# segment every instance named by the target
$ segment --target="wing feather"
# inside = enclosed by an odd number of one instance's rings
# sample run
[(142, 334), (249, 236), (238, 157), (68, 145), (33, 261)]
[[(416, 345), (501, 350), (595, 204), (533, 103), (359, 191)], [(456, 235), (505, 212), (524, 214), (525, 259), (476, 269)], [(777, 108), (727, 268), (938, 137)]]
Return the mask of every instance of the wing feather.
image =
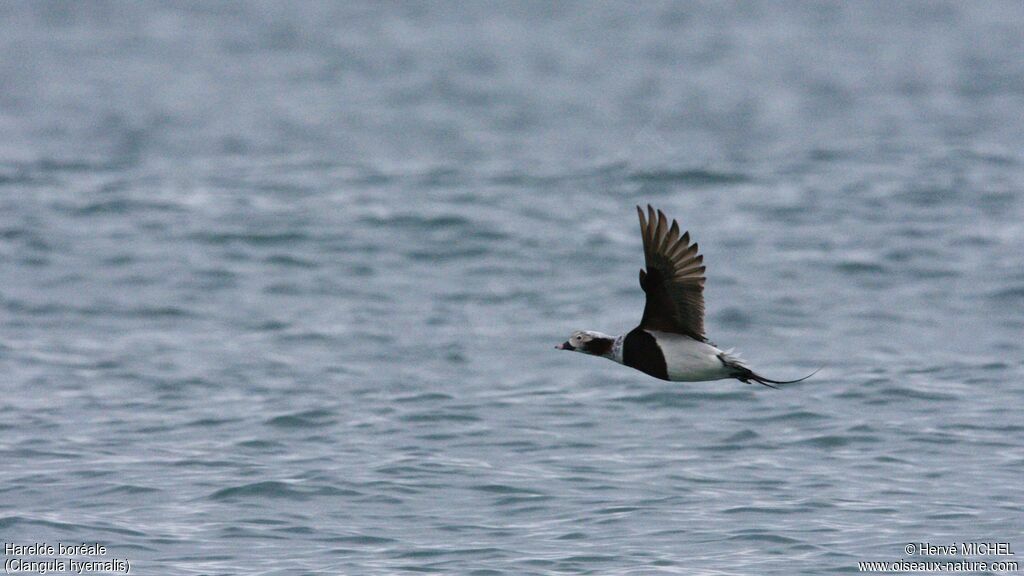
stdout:
[(676, 220), (669, 220), (663, 212), (648, 205), (646, 213), (637, 205), (644, 248), (646, 271), (641, 271), (641, 287), (646, 291), (646, 303), (640, 328), (684, 334), (699, 340), (705, 341), (703, 288), (705, 283), (703, 259), (697, 243), (691, 244), (689, 232), (685, 230), (680, 237), (680, 229)]

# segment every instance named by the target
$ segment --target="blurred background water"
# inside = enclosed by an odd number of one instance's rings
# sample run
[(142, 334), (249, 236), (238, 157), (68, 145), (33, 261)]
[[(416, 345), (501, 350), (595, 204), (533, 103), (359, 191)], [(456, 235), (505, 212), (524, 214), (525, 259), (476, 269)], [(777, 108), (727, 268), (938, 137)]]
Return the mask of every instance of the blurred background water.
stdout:
[[(732, 3), (4, 2), (0, 9), (0, 539), (6, 542), (100, 542), (142, 574), (826, 574), (857, 572), (857, 560), (899, 560), (906, 542), (1009, 541), (1022, 548), (1024, 254), (1024, 6), (1018, 2)], [(552, 350), (576, 327), (619, 333), (635, 326), (643, 304), (636, 277), (642, 258), (634, 204), (650, 202), (680, 220), (707, 255), (708, 335), (772, 378), (794, 378), (825, 364), (816, 378), (776, 391), (732, 381), (686, 385), (661, 382), (608, 362)]]

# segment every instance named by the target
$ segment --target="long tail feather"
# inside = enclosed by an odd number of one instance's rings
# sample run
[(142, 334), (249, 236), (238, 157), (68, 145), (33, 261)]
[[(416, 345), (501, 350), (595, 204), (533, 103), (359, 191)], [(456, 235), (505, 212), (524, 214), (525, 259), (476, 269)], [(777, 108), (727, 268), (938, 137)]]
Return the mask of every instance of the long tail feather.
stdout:
[(734, 377), (746, 383), (753, 381), (769, 387), (778, 389), (778, 385), (797, 383), (806, 380), (821, 370), (821, 367), (809, 374), (799, 379), (784, 381), (780, 381), (767, 378), (760, 375), (748, 369), (734, 375)]
[(771, 388), (777, 389), (779, 385), (796, 383), (807, 379), (819, 372), (821, 368), (817, 369), (806, 376), (798, 379), (786, 381), (773, 380), (760, 375), (752, 371), (731, 349), (722, 353), (718, 356), (723, 365), (731, 370), (731, 377), (735, 378), (745, 383), (755, 382)]

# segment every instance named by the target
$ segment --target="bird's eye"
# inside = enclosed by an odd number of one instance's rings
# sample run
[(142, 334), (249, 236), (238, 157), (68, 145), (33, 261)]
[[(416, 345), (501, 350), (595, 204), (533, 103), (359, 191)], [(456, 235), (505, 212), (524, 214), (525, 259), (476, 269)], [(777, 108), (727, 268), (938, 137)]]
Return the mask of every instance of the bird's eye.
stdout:
[(582, 336), (581, 335), (577, 335), (576, 337), (575, 335), (575, 340), (580, 341), (582, 340)]

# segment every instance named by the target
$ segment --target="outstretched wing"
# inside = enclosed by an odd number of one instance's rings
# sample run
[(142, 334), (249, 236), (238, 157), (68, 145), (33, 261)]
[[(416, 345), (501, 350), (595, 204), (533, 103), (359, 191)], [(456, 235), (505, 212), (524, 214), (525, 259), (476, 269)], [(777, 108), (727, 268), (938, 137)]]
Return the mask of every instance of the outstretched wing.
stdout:
[(698, 254), (698, 245), (690, 242), (689, 233), (685, 232), (681, 237), (679, 227), (675, 219), (670, 222), (660, 210), (656, 211), (648, 204), (646, 218), (642, 209), (637, 205), (643, 239), (646, 271), (640, 270), (640, 284), (646, 295), (646, 303), (640, 327), (646, 329), (683, 334), (704, 342), (704, 312), (703, 289), (705, 282), (703, 256)]

